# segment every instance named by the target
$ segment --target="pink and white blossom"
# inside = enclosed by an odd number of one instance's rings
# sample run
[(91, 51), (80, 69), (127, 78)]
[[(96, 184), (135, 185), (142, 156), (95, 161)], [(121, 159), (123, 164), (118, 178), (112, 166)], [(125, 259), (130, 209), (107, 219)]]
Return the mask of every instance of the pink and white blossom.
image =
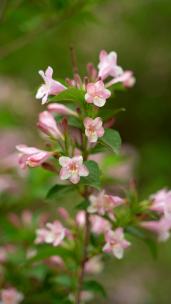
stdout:
[(171, 217), (171, 190), (163, 189), (161, 189), (161, 190), (154, 194), (150, 196), (151, 206), (150, 204), (150, 209), (154, 211), (158, 212), (165, 215), (167, 217)]
[(106, 89), (102, 80), (100, 80), (95, 83), (88, 83), (86, 89), (85, 99), (87, 103), (92, 103), (98, 107), (101, 107), (105, 105), (107, 99), (111, 96), (111, 92), (107, 89)]
[(86, 262), (85, 267), (85, 271), (90, 274), (98, 274), (102, 272), (103, 268), (102, 258), (99, 254), (99, 256), (95, 256), (91, 258)]
[(104, 134), (104, 129), (102, 125), (103, 122), (102, 121), (100, 117), (98, 117), (94, 119), (88, 117), (84, 119), (85, 133), (88, 138), (88, 140), (90, 143), (94, 143), (97, 142), (98, 138), (102, 137)]
[(80, 180), (80, 177), (83, 176), (88, 176), (89, 172), (87, 168), (83, 163), (83, 157), (81, 156), (76, 156), (72, 158), (71, 158), (63, 156), (59, 158), (59, 163), (62, 167), (62, 169), (60, 171), (60, 178), (63, 180), (69, 179), (73, 184), (77, 184)]
[(20, 304), (18, 303), (22, 302), (23, 298), (24, 298), (22, 293), (18, 292), (15, 288), (9, 288), (7, 289), (3, 289), (1, 292), (1, 299), (3, 304)]
[(59, 221), (55, 221), (52, 223), (48, 223), (46, 224), (46, 228), (43, 228), (39, 229), (36, 231), (37, 237), (35, 241), (35, 243), (39, 244), (40, 243), (44, 243), (53, 244), (53, 246), (59, 246), (63, 240), (66, 235), (66, 230), (63, 226)]
[(90, 198), (89, 197), (91, 203), (89, 207), (88, 208), (88, 212), (91, 213), (98, 213), (98, 214), (103, 216), (106, 214), (108, 215), (110, 219), (114, 220), (115, 219), (114, 212), (114, 208), (121, 205), (125, 202), (124, 199), (121, 198), (117, 196), (108, 195), (104, 192), (106, 191), (102, 191), (97, 195), (91, 195)]
[(153, 232), (157, 234), (159, 242), (160, 241), (166, 241), (170, 237), (171, 223), (171, 218), (167, 218), (164, 216), (159, 220), (153, 221), (149, 221), (143, 222), (140, 224), (141, 226), (142, 227)]
[(79, 211), (76, 215), (75, 221), (76, 219), (76, 224), (80, 227), (84, 227), (86, 222), (86, 216), (85, 211)]
[(40, 130), (49, 136), (50, 136), (55, 139), (64, 139), (64, 137), (59, 128), (52, 114), (47, 111), (44, 111), (40, 113), (39, 116), (38, 124), (37, 125)]
[(20, 152), (19, 159), (19, 163), (21, 168), (24, 169), (28, 166), (31, 167), (38, 167), (50, 157), (52, 156), (52, 153), (47, 151), (41, 150), (34, 147), (30, 147), (21, 144), (21, 145), (16, 146), (16, 149)]
[(132, 71), (122, 71), (124, 72), (120, 75), (114, 78), (107, 84), (106, 83), (106, 87), (109, 87), (114, 84), (118, 83), (122, 83), (125, 88), (129, 88), (133, 87), (136, 81), (135, 77), (134, 76)]
[(117, 229), (113, 231), (111, 230), (106, 233), (105, 238), (106, 243), (104, 247), (103, 246), (103, 251), (107, 253), (112, 253), (115, 257), (119, 259), (123, 258), (124, 250), (125, 249), (130, 245), (130, 242), (127, 241), (124, 236), (123, 228), (117, 228)]
[(77, 117), (78, 117), (78, 113), (77, 112), (72, 110), (68, 107), (62, 104), (56, 103), (52, 103), (48, 105), (48, 111), (51, 112), (56, 113), (60, 115), (71, 115)]
[(97, 234), (97, 235), (106, 233), (107, 231), (111, 229), (111, 223), (106, 219), (105, 219), (102, 217), (98, 215), (91, 215), (90, 218), (91, 227), (91, 231), (95, 234)]
[(112, 52), (108, 53), (104, 50), (103, 49), (100, 53), (99, 57), (100, 61), (98, 65), (99, 72), (98, 75), (102, 80), (104, 80), (108, 77), (110, 76), (113, 77), (117, 77), (123, 74), (123, 71), (121, 67), (117, 65), (117, 54), (116, 52)]
[(42, 104), (45, 104), (47, 101), (49, 95), (56, 95), (66, 89), (66, 88), (64, 85), (57, 81), (52, 78), (53, 73), (53, 69), (49, 66), (46, 70), (45, 72), (41, 70), (39, 72), (40, 75), (43, 79), (44, 80), (44, 84), (40, 86), (40, 87), (37, 92), (36, 97), (38, 99), (42, 99)]

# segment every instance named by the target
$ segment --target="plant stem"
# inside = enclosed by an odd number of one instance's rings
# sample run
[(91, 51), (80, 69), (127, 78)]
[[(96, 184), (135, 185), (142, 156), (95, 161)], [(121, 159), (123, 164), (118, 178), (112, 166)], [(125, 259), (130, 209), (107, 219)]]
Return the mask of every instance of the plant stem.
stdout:
[(81, 294), (83, 286), (85, 271), (85, 265), (88, 259), (88, 253), (89, 235), (90, 234), (89, 215), (87, 211), (86, 213), (86, 220), (85, 227), (84, 238), (83, 251), (83, 255), (80, 267), (80, 270), (78, 276), (78, 285), (75, 297), (75, 304), (80, 304), (81, 300)]

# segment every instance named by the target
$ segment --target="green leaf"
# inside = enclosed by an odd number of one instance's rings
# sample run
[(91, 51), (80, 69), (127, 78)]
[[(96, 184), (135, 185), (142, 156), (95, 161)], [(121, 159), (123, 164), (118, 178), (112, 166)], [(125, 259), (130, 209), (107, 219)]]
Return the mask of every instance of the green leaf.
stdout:
[(100, 171), (98, 165), (95, 161), (89, 160), (85, 162), (85, 164), (89, 171), (89, 175), (86, 177), (81, 177), (81, 179), (80, 183), (86, 185), (93, 187), (97, 189), (101, 188), (100, 187)]
[(73, 285), (73, 283), (71, 277), (67, 275), (63, 274), (64, 275), (58, 275), (57, 277), (53, 278), (53, 281), (56, 285), (56, 283), (61, 285), (65, 287), (72, 287)]
[(90, 203), (86, 200), (83, 200), (82, 202), (78, 204), (75, 208), (79, 210), (86, 210), (88, 208), (89, 204)]
[(84, 290), (90, 291), (94, 293), (99, 294), (99, 295), (104, 297), (105, 299), (106, 297), (107, 296), (105, 291), (102, 285), (96, 281), (92, 280), (88, 280), (90, 281), (86, 281), (84, 284)]
[(106, 128), (104, 136), (100, 138), (100, 142), (106, 146), (110, 150), (117, 154), (119, 154), (119, 152), (121, 144), (121, 138), (118, 132), (112, 129), (107, 129)]
[(69, 88), (63, 91), (57, 95), (53, 97), (51, 97), (49, 101), (52, 102), (60, 102), (67, 101), (79, 103), (82, 102), (80, 103), (84, 102), (84, 98), (85, 92), (83, 90), (72, 87), (73, 88)]
[(62, 196), (67, 193), (75, 190), (74, 186), (72, 185), (65, 185), (57, 184), (53, 186), (48, 192), (46, 197), (49, 198), (57, 198)]
[(61, 247), (55, 247), (48, 245), (39, 245), (36, 247), (37, 253), (34, 257), (32, 257), (27, 261), (32, 263), (47, 259), (48, 258), (56, 255), (61, 256), (64, 260), (66, 257), (70, 257), (72, 254), (71, 250), (64, 248), (60, 246)]

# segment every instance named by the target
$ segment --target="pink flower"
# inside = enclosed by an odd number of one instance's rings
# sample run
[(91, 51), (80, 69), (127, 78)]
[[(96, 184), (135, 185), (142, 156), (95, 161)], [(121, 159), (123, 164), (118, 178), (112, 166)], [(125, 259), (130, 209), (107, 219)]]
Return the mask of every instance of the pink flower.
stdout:
[(49, 111), (44, 111), (39, 114), (39, 118), (37, 126), (41, 131), (55, 139), (60, 139), (58, 138), (64, 139), (63, 135), (59, 129), (55, 120), (51, 113), (47, 112)]
[(167, 217), (170, 217), (171, 215), (171, 191), (166, 189), (163, 189), (157, 192), (157, 193), (150, 196), (151, 204), (150, 208), (151, 210), (159, 212), (163, 214)]
[(111, 229), (111, 223), (107, 220), (100, 216), (96, 215), (91, 215), (90, 218), (91, 228), (92, 232), (98, 235), (101, 234), (105, 233), (109, 230)]
[(25, 145), (19, 145), (15, 148), (21, 153), (19, 159), (19, 163), (21, 168), (23, 169), (27, 167), (27, 166), (31, 167), (35, 167), (39, 166), (49, 158), (52, 154), (53, 153), (49, 152), (32, 147), (29, 147)]
[(95, 256), (93, 257), (86, 262), (85, 267), (85, 271), (90, 274), (97, 274), (101, 272), (102, 272), (103, 268), (103, 264), (102, 261), (101, 256)]
[(113, 220), (115, 219), (114, 214), (114, 208), (124, 203), (124, 200), (121, 198), (117, 196), (114, 196), (105, 194), (105, 191), (101, 191), (97, 196), (93, 195), (90, 196), (90, 200), (91, 204), (88, 208), (88, 212), (91, 213), (98, 213), (98, 214), (103, 216), (106, 214)]
[(52, 112), (56, 113), (60, 115), (70, 115), (78, 117), (78, 115), (76, 111), (74, 111), (62, 104), (56, 103), (51, 103), (53, 104), (49, 104), (48, 107), (48, 111), (51, 112)]
[(113, 253), (114, 256), (119, 259), (123, 258), (124, 250), (125, 249), (130, 245), (130, 242), (126, 241), (124, 237), (123, 228), (118, 228), (114, 231), (111, 230), (106, 233), (105, 237), (106, 243), (104, 247), (103, 246), (103, 251), (107, 253)]
[(58, 211), (59, 216), (64, 220), (66, 221), (67, 220), (70, 218), (68, 211), (64, 208), (63, 207), (59, 207), (57, 211)]
[(3, 304), (19, 304), (23, 299), (24, 298), (22, 293), (18, 292), (15, 288), (10, 288), (2, 290), (1, 295), (1, 297)]
[(69, 179), (73, 184), (77, 184), (80, 180), (80, 176), (88, 176), (89, 172), (85, 165), (83, 165), (83, 157), (81, 156), (76, 156), (72, 158), (71, 158), (63, 156), (59, 158), (59, 163), (62, 167), (62, 169), (60, 171), (60, 178), (63, 180)]
[(53, 79), (52, 77), (53, 73), (53, 69), (50, 67), (48, 67), (44, 73), (41, 69), (39, 72), (39, 73), (43, 79), (45, 83), (46, 84), (41, 85), (41, 86), (38, 90), (36, 96), (37, 99), (42, 99), (42, 104), (45, 104), (47, 101), (49, 95), (56, 95), (66, 89), (66, 87), (59, 82)]
[(7, 259), (7, 251), (5, 247), (0, 247), (0, 263), (4, 263)]
[(114, 84), (121, 82), (125, 88), (128, 88), (133, 87), (136, 81), (135, 77), (133, 76), (133, 72), (131, 71), (126, 71), (124, 72), (120, 75), (111, 80), (106, 86), (107, 87), (109, 87)]
[(63, 226), (59, 221), (55, 221), (52, 223), (48, 223), (46, 224), (46, 228), (43, 228), (39, 229), (36, 231), (37, 237), (35, 241), (35, 243), (39, 244), (40, 243), (44, 243), (44, 242), (49, 244), (53, 244), (53, 246), (57, 246), (60, 245), (66, 235), (66, 230)]
[(109, 55), (106, 51), (102, 50), (100, 53), (99, 60), (100, 58), (100, 62), (98, 66), (99, 71), (98, 76), (102, 78), (102, 80), (106, 79), (108, 76), (117, 77), (123, 73), (123, 71), (121, 67), (117, 65), (117, 54), (114, 52), (110, 52)]
[(160, 220), (156, 221), (151, 221), (143, 222), (139, 225), (142, 225), (140, 226), (155, 233), (158, 235), (158, 240), (161, 241), (165, 241), (170, 237), (171, 223), (171, 218), (167, 218), (163, 216)]
[(86, 218), (85, 211), (79, 211), (76, 215), (76, 224), (81, 227), (84, 227), (86, 222)]
[(84, 119), (85, 133), (88, 138), (89, 142), (93, 143), (97, 142), (98, 138), (103, 136), (104, 134), (104, 128), (102, 126), (102, 121), (100, 117), (98, 117), (94, 119), (88, 117)]
[(95, 83), (88, 83), (86, 88), (87, 92), (85, 95), (85, 99), (87, 102), (88, 103), (92, 103), (98, 107), (102, 107), (106, 103), (106, 99), (107, 99), (111, 96), (111, 92), (107, 89), (105, 87), (103, 81), (100, 80)]

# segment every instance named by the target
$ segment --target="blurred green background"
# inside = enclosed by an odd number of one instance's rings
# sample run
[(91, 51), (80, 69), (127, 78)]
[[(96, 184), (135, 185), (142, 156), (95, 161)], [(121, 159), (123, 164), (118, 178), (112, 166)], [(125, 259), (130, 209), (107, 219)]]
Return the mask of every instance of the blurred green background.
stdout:
[[(32, 0), (28, 1), (16, 0), (7, 1), (1, 0), (0, 5), (0, 136), (1, 140), (0, 153), (5, 155), (5, 147), (9, 134), (16, 133), (27, 145), (38, 139), (33, 138), (38, 111), (42, 109), (38, 101), (34, 97), (37, 88), (41, 82), (37, 71), (51, 65), (57, 78), (71, 77), (71, 67), (69, 47), (72, 43), (75, 47), (77, 52), (80, 71), (84, 76), (86, 63), (90, 61), (97, 64), (99, 51), (104, 48), (108, 51), (115, 50), (118, 54), (119, 65), (134, 71), (137, 81), (135, 87), (125, 93), (117, 93), (115, 101), (117, 107), (126, 107), (126, 112), (117, 115), (116, 127), (120, 132), (124, 143), (128, 143), (136, 153), (138, 161), (135, 168), (135, 176), (140, 194), (142, 198), (163, 187), (171, 187), (171, 127), (170, 123), (171, 107), (171, 37), (170, 33), (171, 15), (171, 0), (105, 0), (101, 1), (90, 0), (84, 1), (80, 0)], [(106, 286), (109, 290), (110, 298), (108, 303), (125, 304), (169, 304), (171, 300), (170, 282), (171, 278), (171, 242), (161, 245), (158, 260), (153, 261), (148, 252), (141, 244), (134, 245), (122, 263), (113, 262), (113, 272), (110, 265), (108, 265)], [(3, 137), (7, 138), (6, 143)]]

